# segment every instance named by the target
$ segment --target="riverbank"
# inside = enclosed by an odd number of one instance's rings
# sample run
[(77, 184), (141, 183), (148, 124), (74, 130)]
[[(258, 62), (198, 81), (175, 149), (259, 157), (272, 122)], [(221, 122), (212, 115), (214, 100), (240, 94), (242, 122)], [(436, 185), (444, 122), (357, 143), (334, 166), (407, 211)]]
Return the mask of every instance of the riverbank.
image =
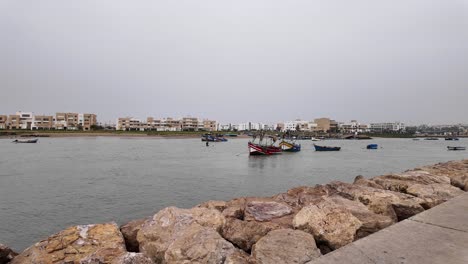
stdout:
[[(243, 197), (225, 201), (209, 201), (189, 209), (170, 207), (161, 210), (152, 217), (132, 221), (120, 227), (113, 223), (73, 226), (33, 245), (14, 258), (12, 263), (185, 263), (191, 262), (206, 263), (306, 263), (387, 227), (447, 201), (464, 193), (468, 188), (468, 159), (427, 166), (397, 174), (379, 176), (368, 179), (356, 177), (354, 183), (334, 182), (322, 185), (297, 187), (271, 197)], [(12, 257), (16, 254), (10, 253), (4, 255)]]

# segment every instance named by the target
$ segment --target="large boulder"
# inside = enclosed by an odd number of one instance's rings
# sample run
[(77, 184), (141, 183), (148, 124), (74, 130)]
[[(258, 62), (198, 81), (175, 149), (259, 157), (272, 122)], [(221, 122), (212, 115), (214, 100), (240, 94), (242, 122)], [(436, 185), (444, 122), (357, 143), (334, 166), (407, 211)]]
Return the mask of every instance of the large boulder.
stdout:
[(308, 262), (321, 256), (321, 254), (316, 245), (314, 238), (309, 234), (299, 230), (285, 229), (278, 229), (270, 232), (262, 238), (253, 246), (252, 255), (257, 264), (267, 264), (290, 263), (297, 263), (299, 264)]
[(385, 215), (377, 214), (371, 211), (363, 204), (357, 201), (347, 199), (342, 197), (338, 195), (333, 195), (323, 200), (334, 203), (335, 205), (344, 209), (350, 212), (354, 216), (362, 223), (361, 227), (357, 231), (355, 239), (361, 238), (378, 231), (395, 223), (395, 221), (390, 217)]
[(5, 264), (11, 261), (14, 257), (18, 255), (18, 253), (17, 253), (10, 248), (2, 244), (0, 244), (0, 264)]
[(221, 212), (223, 212), (224, 208), (225, 210), (227, 206), (227, 202), (225, 201), (213, 200), (209, 200), (211, 201), (207, 201), (198, 205), (197, 206), (197, 207), (201, 207), (211, 209), (215, 209)]
[(448, 184), (430, 184), (426, 185), (422, 184), (414, 184), (410, 186), (406, 189), (407, 193), (418, 197), (426, 201), (422, 205), (426, 210), (440, 204), (453, 198), (465, 192), (458, 188)]
[(246, 204), (244, 220), (250, 221), (252, 220), (264, 222), (265, 221), (270, 221), (275, 218), (279, 218), (293, 213), (293, 209), (287, 204), (274, 201), (270, 201), (254, 200), (255, 201), (250, 201)]
[(238, 247), (247, 252), (250, 252), (251, 248), (258, 240), (264, 236), (270, 231), (272, 230), (272, 227), (263, 223), (254, 221), (244, 221), (236, 219), (230, 218), (232, 219), (226, 219), (226, 223), (223, 228), (222, 233), (221, 233), (223, 237)]
[(316, 241), (321, 244), (325, 244), (332, 249), (337, 249), (354, 241), (355, 240), (357, 231), (361, 228), (362, 222), (352, 214), (348, 210), (329, 201), (323, 201), (317, 204), (305, 206), (298, 212), (294, 218), (293, 223), (294, 228), (303, 230), (313, 235)]
[(217, 263), (222, 264), (228, 256), (238, 251), (233, 245), (221, 237), (214, 229), (201, 226), (197, 224), (194, 224), (189, 228), (179, 237), (170, 244), (164, 255), (164, 259), (161, 263)]
[(225, 264), (256, 264), (256, 263), (252, 256), (249, 255), (244, 252), (245, 251), (240, 250), (236, 250), (236, 251), (228, 255), (224, 263)]
[(330, 193), (337, 194), (346, 198), (358, 201), (362, 203), (375, 213), (385, 215), (390, 217), (395, 221), (400, 221), (407, 218), (424, 211), (424, 209), (421, 205), (426, 201), (412, 195), (375, 188), (361, 185), (351, 184), (336, 181), (326, 185), (330, 189)]
[(30, 247), (13, 259), (12, 264), (22, 264), (39, 263), (43, 264), (68, 263), (81, 263), (85, 264), (92, 263), (111, 263), (126, 253), (124, 240), (116, 223), (106, 223), (105, 224), (87, 225), (73, 226), (53, 235), (45, 240), (43, 240)]
[(160, 211), (144, 223), (137, 235), (137, 240), (140, 247), (140, 251), (157, 263), (164, 261), (164, 255), (170, 245), (179, 238), (185, 235), (185, 232), (197, 226), (205, 227), (212, 229), (216, 232), (220, 232), (225, 222), (225, 218), (218, 210), (199, 207), (197, 207), (190, 209), (182, 209), (174, 207), (169, 207)]
[(462, 189), (463, 190), (468, 192), (468, 159), (458, 161), (452, 161), (444, 163), (434, 164), (436, 165), (425, 166), (419, 169), (420, 170), (426, 171), (432, 174), (445, 176), (450, 178), (452, 185)]
[[(129, 252), (115, 259), (111, 264), (154, 264), (154, 262), (152, 260), (140, 253)], [(82, 264), (86, 264), (84, 263), (79, 263)]]
[(137, 240), (137, 234), (140, 229), (147, 219), (145, 218), (146, 219), (141, 219), (130, 221), (129, 223), (125, 224), (120, 227), (120, 230), (124, 238), (127, 250), (127, 251), (132, 252), (139, 252), (139, 244)]
[(317, 185), (313, 187), (307, 186), (302, 186), (294, 188), (289, 190), (285, 193), (279, 194), (273, 197), (275, 200), (283, 202), (295, 208), (300, 208), (306, 205), (311, 204), (317, 203), (319, 201), (323, 198), (329, 195), (329, 191), (325, 186), (321, 185)]

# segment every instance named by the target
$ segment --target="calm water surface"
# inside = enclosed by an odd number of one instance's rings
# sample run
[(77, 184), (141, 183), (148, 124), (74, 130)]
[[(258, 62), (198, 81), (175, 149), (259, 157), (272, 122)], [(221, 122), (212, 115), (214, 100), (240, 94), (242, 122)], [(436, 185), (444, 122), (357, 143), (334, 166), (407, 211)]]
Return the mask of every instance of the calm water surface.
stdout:
[[(225, 200), (240, 196), (266, 196), (275, 194), (296, 186), (326, 183), (335, 180), (351, 182), (356, 175), (373, 176), (386, 173), (398, 172), (419, 166), (438, 162), (468, 158), (468, 151), (446, 151), (446, 145), (468, 145), (468, 139), (452, 142), (442, 140), (436, 141), (413, 141), (409, 139), (379, 139), (368, 141), (325, 141), (320, 143), (343, 147), (341, 152), (314, 152), (311, 141), (302, 141), (302, 151), (298, 153), (285, 153), (281, 155), (268, 157), (248, 157), (247, 152), (247, 139), (233, 139), (223, 143), (212, 143), (208, 148), (198, 139), (168, 139), (95, 137), (97, 138), (40, 138), (38, 144), (12, 144), (10, 139), (0, 139), (0, 241), (20, 251), (33, 243), (71, 225), (115, 221), (120, 224), (130, 220), (148, 216), (167, 206), (190, 207), (207, 200)], [(381, 148), (377, 150), (366, 150), (365, 146), (370, 143), (378, 143)]]

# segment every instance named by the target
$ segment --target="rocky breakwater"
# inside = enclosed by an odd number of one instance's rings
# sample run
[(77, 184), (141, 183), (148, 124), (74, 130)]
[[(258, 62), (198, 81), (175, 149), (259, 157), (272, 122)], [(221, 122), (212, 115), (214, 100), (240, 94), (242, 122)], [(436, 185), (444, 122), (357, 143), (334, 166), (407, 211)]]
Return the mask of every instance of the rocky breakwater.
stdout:
[(309, 263), (320, 256), (444, 202), (462, 193), (467, 190), (468, 160), (436, 164), (397, 174), (383, 175), (368, 179), (358, 176), (353, 183), (333, 182), (323, 185), (297, 187), (271, 197), (244, 197), (226, 201), (208, 201), (190, 209), (183, 209), (172, 207), (165, 208), (151, 217), (132, 221), (119, 228), (115, 223), (110, 223), (70, 227), (48, 238), (33, 245), (18, 255), (5, 246), (0, 246), (0, 264), (9, 262), (14, 264), (31, 263), (45, 264), (54, 263), (82, 264), (101, 263), (123, 264), (132, 263), (226, 263), (234, 264), (247, 263)]

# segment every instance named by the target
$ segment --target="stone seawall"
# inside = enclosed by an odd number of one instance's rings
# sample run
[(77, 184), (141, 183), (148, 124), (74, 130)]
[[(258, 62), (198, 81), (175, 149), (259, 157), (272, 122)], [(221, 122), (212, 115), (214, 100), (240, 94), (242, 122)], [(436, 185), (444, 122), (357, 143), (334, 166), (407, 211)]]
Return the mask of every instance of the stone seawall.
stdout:
[(353, 183), (333, 182), (323, 185), (297, 187), (271, 197), (245, 197), (224, 201), (208, 201), (190, 209), (171, 207), (163, 209), (151, 217), (132, 221), (120, 227), (113, 223), (73, 226), (36, 243), (19, 254), (0, 244), (0, 264), (6, 263), (19, 264), (28, 263), (47, 264), (51, 263), (84, 264), (110, 263), (114, 264), (179, 263), (306, 263), (359, 239), (440, 204), (468, 190), (468, 159), (427, 166), (397, 174), (383, 175), (368, 179), (358, 176)]

